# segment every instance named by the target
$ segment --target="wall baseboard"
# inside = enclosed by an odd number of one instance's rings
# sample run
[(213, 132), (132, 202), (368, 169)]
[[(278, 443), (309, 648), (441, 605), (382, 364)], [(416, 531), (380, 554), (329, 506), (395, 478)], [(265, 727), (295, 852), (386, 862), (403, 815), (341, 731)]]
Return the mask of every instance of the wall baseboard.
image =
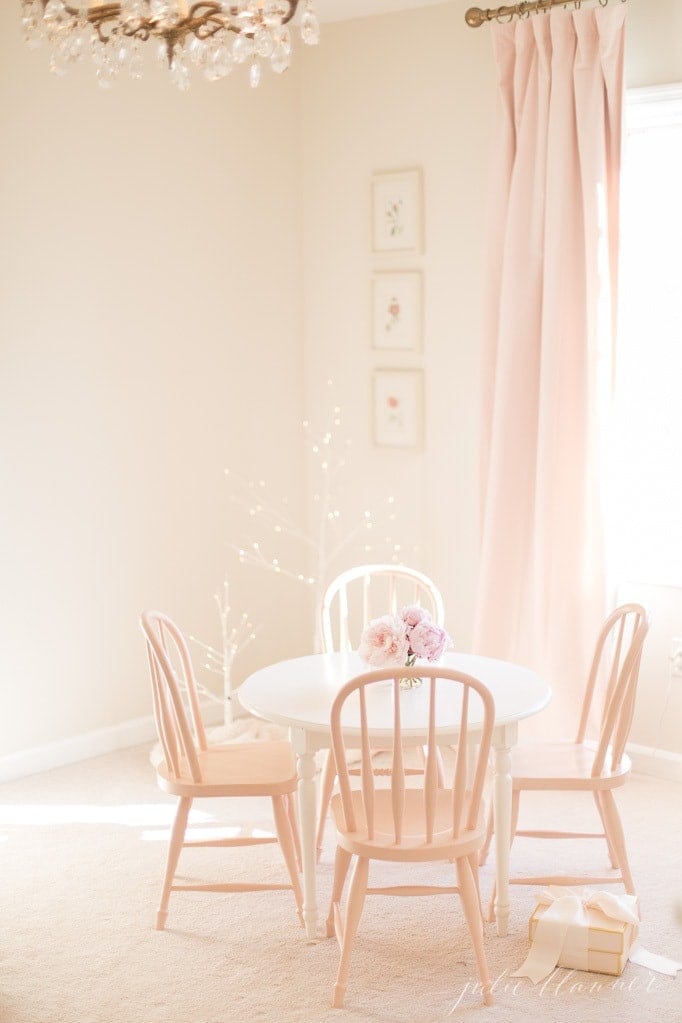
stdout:
[(682, 782), (682, 754), (671, 751), (652, 748), (634, 744), (628, 744), (627, 751), (632, 761), (633, 768), (635, 772), (663, 779)]
[[(157, 737), (153, 716), (149, 715), (97, 730), (0, 757), (0, 783), (9, 782), (31, 775), (99, 756), (122, 749), (153, 742)], [(202, 706), (202, 716), (207, 725), (221, 724), (223, 715), (221, 705), (207, 700)]]

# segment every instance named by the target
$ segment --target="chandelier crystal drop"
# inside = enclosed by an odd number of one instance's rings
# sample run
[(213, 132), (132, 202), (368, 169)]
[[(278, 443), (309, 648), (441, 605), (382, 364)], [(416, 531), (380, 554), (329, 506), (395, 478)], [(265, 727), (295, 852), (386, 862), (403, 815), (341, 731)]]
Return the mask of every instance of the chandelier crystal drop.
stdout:
[(250, 86), (257, 87), (261, 79), (262, 64), (269, 64), (274, 73), (281, 74), (291, 65), (292, 37), (289, 25), (300, 8), (300, 35), (306, 45), (317, 45), (320, 31), (313, 0), (112, 0), (21, 0), (24, 37), (29, 47), (34, 48), (46, 41), (50, 48), (49, 69), (57, 76), (65, 75), (70, 65), (89, 57), (93, 62), (97, 81), (104, 88), (110, 87), (122, 71), (135, 79), (142, 78), (141, 43), (156, 41), (160, 58), (168, 69), (171, 81), (181, 90), (189, 89), (191, 68), (211, 82), (226, 77), (235, 64), (246, 64)]

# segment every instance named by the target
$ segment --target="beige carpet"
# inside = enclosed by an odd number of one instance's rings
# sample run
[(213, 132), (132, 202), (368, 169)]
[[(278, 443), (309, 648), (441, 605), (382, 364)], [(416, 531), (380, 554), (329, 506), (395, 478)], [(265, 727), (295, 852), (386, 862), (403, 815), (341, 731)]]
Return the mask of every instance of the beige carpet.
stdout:
[[(380, 1023), (440, 1023), (456, 1019), (510, 1023), (532, 1020), (598, 1023), (651, 1020), (664, 1023), (682, 1022), (682, 975), (675, 981), (629, 964), (621, 980), (558, 970), (543, 987), (507, 977), (524, 957), (532, 889), (512, 888), (511, 934), (502, 940), (488, 927), (486, 947), (496, 984), (496, 1006), (485, 1010), (472, 986), (476, 978), (469, 939), (456, 896), (404, 900), (368, 897), (357, 940), (345, 1010), (328, 1008), (339, 951), (334, 940), (307, 946), (297, 925), (290, 892), (235, 895), (174, 895), (166, 933), (152, 930), (172, 803), (156, 789), (146, 747), (111, 755), (0, 787), (0, 1020), (4, 1023), (205, 1023), (268, 1021), (376, 1021)], [(644, 915), (641, 938), (650, 950), (682, 959), (682, 788), (635, 776), (619, 797)], [(185, 854), (184, 872), (193, 876), (285, 878), (276, 846), (239, 851), (195, 851)], [(534, 871), (548, 856), (556, 869), (574, 870), (591, 857), (602, 871), (606, 858), (600, 843), (543, 843), (537, 853), (527, 839), (514, 846), (514, 861)], [(218, 811), (227, 825), (236, 825), (245, 810), (254, 824), (270, 829), (269, 802), (205, 804), (195, 824), (209, 827)], [(330, 835), (319, 871), (320, 904), (324, 913), (331, 883), (332, 848)], [(448, 866), (428, 869), (427, 874), (450, 882)], [(487, 865), (482, 878), (484, 893), (490, 892), (492, 867)], [(584, 827), (594, 824), (591, 807), (585, 803)]]

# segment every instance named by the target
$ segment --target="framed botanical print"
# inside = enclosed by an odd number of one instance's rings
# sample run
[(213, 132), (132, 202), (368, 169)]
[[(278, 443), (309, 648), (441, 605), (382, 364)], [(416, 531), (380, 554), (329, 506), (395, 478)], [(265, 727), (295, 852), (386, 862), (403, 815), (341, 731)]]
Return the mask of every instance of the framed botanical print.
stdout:
[(373, 402), (374, 432), (374, 441), (376, 445), (409, 448), (420, 448), (423, 442), (423, 374), (421, 370), (379, 369), (374, 374)]
[(413, 352), (418, 352), (421, 348), (422, 320), (422, 274), (418, 270), (404, 272), (381, 272), (374, 275), (372, 283), (372, 321), (373, 325), (372, 344), (373, 349)]
[(374, 252), (400, 251), (417, 253), (421, 251), (423, 242), (422, 179), (421, 169), (375, 174), (372, 179), (372, 247)]

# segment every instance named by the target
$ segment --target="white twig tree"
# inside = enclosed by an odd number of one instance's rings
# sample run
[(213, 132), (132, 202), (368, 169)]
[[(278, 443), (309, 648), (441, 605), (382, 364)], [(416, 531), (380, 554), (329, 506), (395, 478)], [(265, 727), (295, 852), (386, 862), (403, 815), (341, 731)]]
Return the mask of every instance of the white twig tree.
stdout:
[[(246, 510), (249, 523), (241, 544), (228, 544), (238, 555), (240, 562), (292, 579), (313, 590), (314, 622), (312, 630), (314, 651), (321, 649), (320, 614), (325, 590), (337, 562), (363, 536), (361, 549), (367, 560), (379, 548), (393, 562), (400, 563), (402, 547), (386, 532), (379, 541), (375, 539), (380, 525), (391, 528), (396, 516), (394, 496), (388, 496), (378, 509), (367, 508), (347, 522), (342, 510), (340, 478), (348, 462), (349, 440), (343, 437), (341, 407), (334, 404), (325, 427), (319, 435), (313, 435), (308, 419), (302, 422), (307, 451), (312, 461), (312, 500), (316, 511), (309, 528), (300, 525), (291, 514), (286, 496), (276, 501), (271, 498), (265, 480), (254, 481), (229, 469), (224, 472), (232, 485), (231, 502)], [(298, 550), (302, 564), (294, 565), (291, 560)]]

